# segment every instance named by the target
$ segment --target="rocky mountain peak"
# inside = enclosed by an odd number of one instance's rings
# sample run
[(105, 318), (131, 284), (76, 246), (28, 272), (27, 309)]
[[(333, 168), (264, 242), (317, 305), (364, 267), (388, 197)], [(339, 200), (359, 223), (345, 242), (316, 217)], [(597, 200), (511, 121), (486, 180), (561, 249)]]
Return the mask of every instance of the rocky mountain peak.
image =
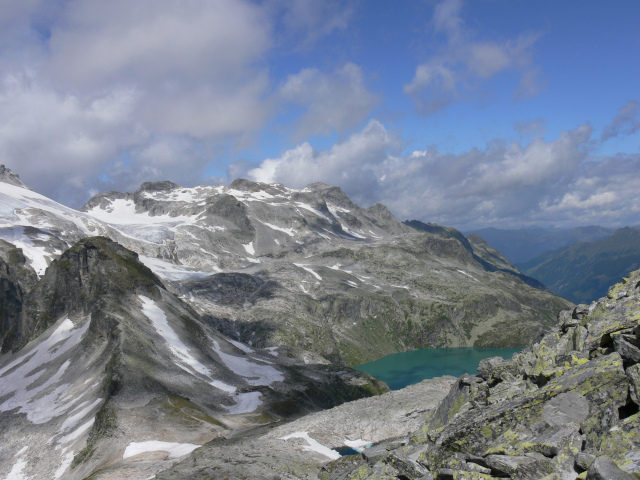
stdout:
[(128, 198), (128, 194), (123, 193), (116, 191), (110, 191), (108, 192), (100, 193), (91, 198), (80, 210), (86, 212), (91, 210), (96, 207), (104, 209), (114, 200), (119, 199), (124, 199)]
[(8, 183), (9, 184), (20, 187), (30, 189), (19, 177), (19, 175), (15, 173), (4, 165), (0, 165), (0, 182)]
[(177, 184), (170, 181), (153, 181), (151, 182), (144, 182), (138, 191), (147, 192), (168, 192), (176, 189), (183, 188)]
[(41, 333), (63, 314), (78, 311), (89, 313), (96, 307), (96, 301), (108, 291), (111, 295), (123, 297), (138, 292), (153, 297), (156, 287), (164, 288), (163, 284), (149, 268), (139, 262), (137, 254), (104, 237), (90, 237), (80, 241), (61, 255), (58, 259), (53, 261), (41, 279), (30, 292), (22, 310), (21, 326), (16, 344), (22, 345)]
[(229, 186), (229, 188), (245, 192), (256, 192), (262, 190), (264, 190), (265, 184), (263, 184), (246, 179), (242, 178), (238, 178), (232, 182)]

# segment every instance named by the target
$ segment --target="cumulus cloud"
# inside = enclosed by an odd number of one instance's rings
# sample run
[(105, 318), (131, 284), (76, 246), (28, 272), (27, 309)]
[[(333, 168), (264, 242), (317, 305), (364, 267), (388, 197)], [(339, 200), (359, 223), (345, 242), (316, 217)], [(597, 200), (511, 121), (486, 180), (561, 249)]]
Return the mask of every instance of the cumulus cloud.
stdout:
[(390, 155), (401, 147), (399, 140), (380, 123), (374, 119), (361, 131), (353, 134), (344, 141), (336, 144), (330, 150), (316, 151), (306, 142), (286, 152), (278, 158), (266, 159), (258, 167), (248, 171), (247, 175), (254, 181), (283, 183), (294, 188), (300, 188), (314, 182), (323, 182), (340, 186), (349, 191), (355, 201), (366, 202), (378, 187), (380, 177), (386, 172), (386, 163)]
[(0, 157), (3, 162), (19, 173), (38, 190), (51, 195), (59, 194), (68, 189), (83, 189), (87, 179), (96, 175), (101, 166), (120, 151), (144, 140), (147, 133), (132, 120), (131, 114), (136, 101), (135, 94), (128, 89), (119, 90), (85, 101), (74, 95), (59, 93), (27, 74), (5, 76), (0, 83), (0, 125)]
[(599, 159), (589, 156), (588, 149), (593, 131), (588, 123), (566, 132), (549, 141), (537, 138), (527, 143), (492, 141), (483, 149), (474, 149), (458, 154), (444, 153), (433, 147), (406, 155), (398, 155), (402, 147), (396, 137), (378, 122), (372, 121), (364, 130), (335, 145), (330, 150), (316, 151), (306, 142), (276, 158), (265, 160), (256, 168), (248, 171), (248, 176), (256, 181), (279, 182), (299, 189), (316, 180), (339, 186), (358, 203), (365, 207), (381, 201), (400, 219), (417, 219), (466, 228), (491, 225), (505, 227), (521, 227), (529, 225), (571, 225), (592, 224), (617, 225), (636, 222), (640, 206), (640, 155)]
[(91, 93), (117, 85), (125, 85), (143, 92), (138, 105), (139, 115), (153, 128), (160, 129), (166, 133), (187, 134), (199, 137), (214, 135), (240, 134), (261, 126), (268, 109), (263, 98), (267, 92), (266, 71), (260, 60), (271, 44), (270, 25), (263, 10), (251, 3), (238, 0), (222, 0), (214, 2), (147, 1), (132, 2), (121, 0), (106, 2), (98, 0), (86, 0), (69, 4), (64, 21), (55, 24), (48, 43), (51, 53), (46, 70), (58, 84)]
[(271, 0), (270, 7), (281, 12), (282, 23), (284, 28), (278, 30), (281, 35), (298, 37), (297, 45), (299, 49), (307, 48), (322, 38), (336, 31), (346, 30), (350, 21), (356, 10), (355, 0), (325, 0), (320, 2), (315, 0), (297, 0), (293, 2), (286, 0)]
[(542, 118), (537, 119), (524, 122), (516, 122), (514, 125), (514, 129), (518, 132), (525, 135), (540, 136), (545, 134), (546, 132), (547, 121)]
[(483, 82), (505, 71), (516, 71), (520, 76), (520, 84), (514, 95), (521, 97), (529, 97), (535, 95), (540, 88), (539, 70), (533, 63), (532, 55), (533, 47), (539, 36), (535, 34), (522, 35), (515, 39), (500, 42), (496, 41), (474, 41), (465, 29), (464, 23), (460, 15), (462, 4), (460, 0), (445, 0), (434, 8), (433, 27), (435, 32), (442, 33), (447, 36), (447, 44), (443, 51), (417, 67), (413, 80), (404, 86), (404, 92), (413, 99), (419, 112), (426, 115), (432, 114), (446, 107), (453, 102), (469, 98)]
[(355, 126), (372, 111), (378, 100), (364, 85), (363, 76), (361, 68), (353, 63), (348, 63), (341, 68), (329, 74), (320, 71), (314, 68), (303, 69), (300, 73), (289, 76), (280, 89), (280, 96), (286, 102), (306, 107), (306, 111), (301, 116), (298, 121), (298, 137), (302, 138), (317, 133), (327, 134), (333, 131), (342, 133)]
[(604, 129), (601, 137), (601, 141), (605, 141), (611, 138), (630, 135), (640, 130), (640, 102), (636, 100), (631, 100), (618, 110), (617, 114), (614, 118), (611, 123), (607, 125)]
[(109, 190), (131, 190), (148, 180), (171, 178), (178, 182), (195, 183), (212, 155), (212, 145), (183, 136), (154, 133), (135, 116), (140, 94), (136, 90), (123, 88), (86, 99), (70, 93), (62, 93), (27, 73), (19, 75), (5, 75), (0, 82), (0, 161), (16, 172), (35, 190), (70, 205), (81, 206), (88, 198), (89, 192)]
[(187, 184), (200, 182), (206, 165), (248, 143), (277, 114), (282, 103), (302, 109), (299, 134), (341, 132), (354, 126), (368, 114), (377, 100), (365, 88), (360, 67), (349, 63), (329, 74), (308, 68), (276, 84), (269, 69), (269, 57), (276, 48), (280, 55), (315, 44), (326, 35), (345, 30), (355, 10), (353, 0), (339, 0), (326, 2), (270, 0), (255, 2), (251, 0), (181, 1), (129, 0), (6, 0), (0, 6), (0, 159), (41, 192), (78, 207), (93, 192), (107, 189), (128, 190), (145, 180), (164, 178)]
[(273, 19), (263, 5), (245, 0), (221, 0), (213, 2), (151, 1), (51, 0), (9, 0), (0, 4), (0, 132), (0, 161), (11, 167), (37, 190), (75, 206), (81, 205), (92, 191), (107, 189), (129, 190), (133, 181), (166, 178), (192, 183), (199, 181), (205, 164), (261, 129), (276, 109), (273, 89), (264, 57), (273, 45)]

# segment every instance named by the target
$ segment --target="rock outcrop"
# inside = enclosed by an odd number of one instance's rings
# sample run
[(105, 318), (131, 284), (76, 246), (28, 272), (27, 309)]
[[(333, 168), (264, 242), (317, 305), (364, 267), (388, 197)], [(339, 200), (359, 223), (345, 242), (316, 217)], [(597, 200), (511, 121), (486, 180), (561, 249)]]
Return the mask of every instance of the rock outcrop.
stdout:
[(137, 254), (104, 237), (87, 237), (60, 255), (34, 286), (35, 272), (24, 267), (20, 249), (0, 250), (0, 310), (5, 341), (16, 350), (0, 355), (0, 478), (61, 478), (72, 480), (106, 478), (145, 479), (168, 467), (180, 457), (212, 439), (233, 435), (235, 431), (290, 419), (356, 399), (388, 391), (386, 385), (361, 372), (334, 365), (299, 350), (293, 351), (283, 347), (263, 351), (228, 339), (212, 328), (189, 306), (167, 290), (159, 278), (140, 261)]
[(495, 358), (482, 361), (477, 374), (460, 377), (432, 415), (412, 434), (410, 444), (372, 459), (365, 455), (325, 465), (317, 475), (322, 479), (375, 479), (390, 478), (447, 480), (508, 478), (524, 480), (605, 479), (623, 479), (640, 478), (640, 362), (640, 271), (636, 271), (609, 290), (608, 296), (588, 306), (582, 305), (560, 313), (557, 327), (540, 341), (509, 360)]

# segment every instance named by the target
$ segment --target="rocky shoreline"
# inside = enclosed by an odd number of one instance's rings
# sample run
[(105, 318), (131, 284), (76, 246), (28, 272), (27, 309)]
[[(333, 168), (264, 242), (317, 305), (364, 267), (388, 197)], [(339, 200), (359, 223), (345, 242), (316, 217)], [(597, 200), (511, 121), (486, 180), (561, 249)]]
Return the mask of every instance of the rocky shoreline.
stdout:
[[(506, 478), (525, 480), (605, 479), (612, 480), (640, 479), (640, 270), (609, 290), (608, 296), (588, 306), (583, 305), (561, 312), (557, 327), (540, 341), (507, 361), (497, 357), (480, 362), (477, 375), (465, 375), (457, 379), (445, 396), (446, 385), (451, 379), (434, 379), (406, 389), (351, 403), (309, 416), (272, 430), (265, 434), (228, 443), (212, 442), (196, 452), (196, 463), (189, 459), (158, 475), (158, 479), (195, 478), (252, 478), (337, 480), (360, 479), (488, 480)], [(331, 460), (317, 450), (308, 439), (333, 449), (340, 442), (361, 440), (381, 443), (360, 453)], [(383, 431), (382, 438), (368, 438), (372, 433)], [(415, 414), (420, 422), (405, 420)]]

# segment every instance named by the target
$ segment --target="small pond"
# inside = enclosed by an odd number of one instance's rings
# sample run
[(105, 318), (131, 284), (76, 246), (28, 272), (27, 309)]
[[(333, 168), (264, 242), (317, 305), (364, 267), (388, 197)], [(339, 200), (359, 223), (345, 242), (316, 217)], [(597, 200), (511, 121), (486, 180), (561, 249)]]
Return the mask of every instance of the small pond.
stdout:
[(355, 367), (356, 369), (369, 374), (387, 383), (392, 390), (398, 390), (408, 385), (418, 383), (425, 379), (448, 375), (459, 376), (465, 373), (476, 374), (478, 364), (482, 359), (497, 356), (507, 359), (511, 358), (514, 353), (519, 352), (522, 348), (500, 349), (483, 349), (471, 347), (467, 348), (445, 348), (427, 349), (405, 352), (389, 355), (378, 360), (363, 364)]

